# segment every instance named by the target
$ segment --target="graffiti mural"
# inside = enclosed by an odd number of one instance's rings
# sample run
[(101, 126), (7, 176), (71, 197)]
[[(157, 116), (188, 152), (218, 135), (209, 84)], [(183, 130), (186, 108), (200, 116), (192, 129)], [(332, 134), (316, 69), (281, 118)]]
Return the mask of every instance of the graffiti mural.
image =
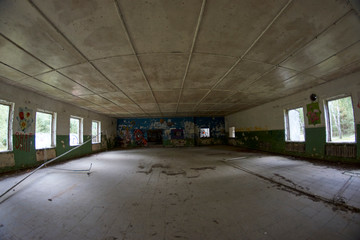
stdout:
[(19, 107), (19, 114), (16, 118), (18, 122), (18, 132), (22, 132), (26, 133), (31, 132), (32, 128), (33, 119), (33, 115), (32, 110), (31, 110), (26, 107), (25, 108)]
[(184, 139), (184, 133), (183, 129), (171, 129), (171, 139)]
[(28, 134), (20, 132), (16, 132), (15, 137), (14, 147), (18, 150), (24, 151), (26, 152), (30, 152), (32, 141), (32, 133), (28, 133)]
[(144, 139), (144, 135), (143, 132), (139, 129), (135, 129), (134, 132), (135, 140), (138, 146), (147, 146), (147, 142), (145, 138)]
[(314, 124), (312, 125), (321, 124), (321, 118), (320, 120), (321, 113), (318, 102), (314, 102), (307, 105), (307, 111), (308, 123), (309, 125)]
[(28, 107), (19, 107), (19, 113), (17, 117), (16, 115), (17, 125), (17, 131), (15, 134), (14, 145), (15, 149), (27, 152), (30, 152), (34, 134), (33, 133), (33, 112), (32, 110), (27, 108)]

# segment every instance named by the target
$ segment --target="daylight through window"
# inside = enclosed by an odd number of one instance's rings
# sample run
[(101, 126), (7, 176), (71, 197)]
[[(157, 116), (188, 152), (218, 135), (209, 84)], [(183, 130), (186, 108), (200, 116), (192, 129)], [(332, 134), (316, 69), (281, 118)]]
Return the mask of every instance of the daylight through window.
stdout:
[(77, 117), (71, 117), (70, 120), (70, 146), (78, 145), (82, 143), (82, 119)]
[(6, 151), (10, 150), (9, 147), (9, 127), (10, 109), (10, 105), (8, 105), (0, 104), (0, 151)]
[(229, 130), (229, 138), (235, 138), (235, 127), (230, 127)]
[(294, 141), (301, 142), (305, 141), (305, 136), (304, 117), (303, 108), (297, 108), (295, 109), (291, 109), (286, 111), (285, 114), (285, 130), (286, 140), (289, 141)]
[(92, 121), (92, 143), (100, 143), (101, 141), (101, 123), (98, 121)]
[(355, 142), (355, 130), (354, 115), (351, 97), (345, 97), (335, 100), (327, 101), (327, 116), (326, 114), (327, 119), (326, 124), (327, 122), (327, 142)]
[(201, 128), (200, 131), (200, 138), (206, 138), (210, 137), (210, 129), (208, 128)]
[(36, 112), (35, 141), (35, 145), (36, 149), (40, 149), (54, 147), (55, 145), (54, 123), (55, 119), (54, 114), (50, 113), (40, 112)]

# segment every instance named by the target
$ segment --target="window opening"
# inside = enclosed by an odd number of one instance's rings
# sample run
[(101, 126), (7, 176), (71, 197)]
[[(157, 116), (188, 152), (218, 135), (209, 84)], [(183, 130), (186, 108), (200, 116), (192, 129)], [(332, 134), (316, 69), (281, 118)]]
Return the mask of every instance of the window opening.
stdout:
[(327, 101), (326, 107), (326, 118), (327, 140), (329, 142), (355, 142), (356, 137), (355, 136), (355, 125), (353, 108), (352, 101), (350, 96), (346, 97)]
[(305, 132), (304, 115), (303, 108), (298, 108), (294, 109), (290, 109), (286, 111), (285, 112), (285, 131), (286, 141), (290, 141), (303, 142), (305, 141)]

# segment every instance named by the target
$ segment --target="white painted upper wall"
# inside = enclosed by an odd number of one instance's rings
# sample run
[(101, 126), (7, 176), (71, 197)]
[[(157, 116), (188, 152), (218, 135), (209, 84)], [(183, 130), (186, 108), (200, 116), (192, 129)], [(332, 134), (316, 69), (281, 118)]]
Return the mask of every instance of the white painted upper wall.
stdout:
[(26, 107), (31, 110), (34, 116), (34, 121), (32, 124), (30, 132), (34, 133), (35, 119), (35, 113), (39, 110), (43, 110), (57, 113), (57, 122), (56, 135), (68, 135), (70, 126), (70, 116), (77, 116), (83, 118), (83, 131), (84, 135), (91, 135), (91, 128), (92, 120), (101, 121), (101, 132), (109, 137), (116, 137), (116, 119), (112, 118), (83, 109), (70, 104), (65, 103), (48, 98), (31, 91), (19, 88), (0, 82), (0, 100), (15, 103), (13, 127), (13, 133), (16, 132), (18, 122), (15, 117), (19, 116), (19, 108), (24, 108)]
[(313, 92), (318, 96), (318, 100), (321, 111), (321, 123), (315, 126), (311, 125), (308, 125), (308, 121), (307, 116), (305, 116), (305, 125), (307, 128), (316, 127), (325, 127), (324, 110), (324, 101), (330, 98), (351, 95), (352, 99), (355, 118), (355, 123), (360, 124), (360, 71), (346, 76), (293, 95), (250, 109), (232, 114), (225, 117), (226, 130), (227, 128), (235, 126), (237, 131), (248, 130), (252, 131), (257, 130), (279, 130), (284, 129), (284, 110), (293, 108), (302, 107), (304, 108), (304, 115), (306, 115), (306, 107), (307, 104), (311, 103), (310, 96)]

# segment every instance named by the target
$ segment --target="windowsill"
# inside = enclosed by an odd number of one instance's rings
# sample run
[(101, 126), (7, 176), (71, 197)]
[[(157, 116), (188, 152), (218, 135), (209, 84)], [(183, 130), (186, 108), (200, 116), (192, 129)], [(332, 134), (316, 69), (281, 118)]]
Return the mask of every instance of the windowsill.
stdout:
[(94, 142), (91, 144), (101, 144), (101, 142)]
[(354, 142), (326, 142), (326, 144), (333, 145), (345, 145), (343, 144), (348, 145), (355, 145), (358, 143)]
[(305, 141), (291, 141), (287, 140), (284, 142), (289, 143), (305, 143)]
[(47, 147), (43, 148), (35, 149), (36, 151), (43, 150), (49, 150), (54, 149), (57, 147), (55, 146), (50, 146), (52, 147)]
[(4, 151), (0, 151), (0, 154), (11, 153), (14, 151), (12, 150), (8, 150)]

